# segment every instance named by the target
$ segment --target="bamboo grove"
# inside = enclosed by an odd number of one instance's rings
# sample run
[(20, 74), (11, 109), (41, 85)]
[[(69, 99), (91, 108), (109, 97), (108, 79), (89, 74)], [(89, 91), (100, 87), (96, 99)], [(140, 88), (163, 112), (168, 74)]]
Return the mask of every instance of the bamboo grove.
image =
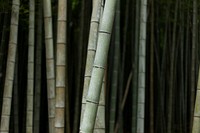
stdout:
[(0, 133), (114, 133), (200, 133), (200, 74), (199, 70), (200, 52), (200, 40), (199, 9), (200, 3), (196, 0), (0, 0), (0, 122)]

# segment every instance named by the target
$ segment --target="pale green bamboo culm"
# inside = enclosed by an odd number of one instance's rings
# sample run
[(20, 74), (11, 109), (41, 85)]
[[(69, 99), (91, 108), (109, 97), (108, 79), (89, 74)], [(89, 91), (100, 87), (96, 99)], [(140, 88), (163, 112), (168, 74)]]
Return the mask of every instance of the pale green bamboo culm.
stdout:
[(141, 0), (140, 17), (140, 26), (139, 43), (139, 56), (138, 79), (138, 100), (137, 119), (137, 133), (144, 133), (144, 128), (145, 110), (145, 83), (146, 65), (146, 34), (147, 16), (147, 0)]
[(4, 88), (3, 99), (2, 110), (0, 128), (0, 132), (3, 133), (9, 133), (9, 127), (10, 119), (11, 107), (12, 95), (13, 89), (14, 71), (16, 59), (17, 44), (18, 36), (18, 28), (19, 16), (19, 12), (20, 0), (12, 0), (12, 8), (11, 17), (10, 32), (9, 41), (8, 52), (8, 56), (7, 61), (5, 83)]
[(33, 133), (33, 103), (34, 85), (34, 58), (35, 40), (35, 0), (29, 0), (29, 31), (28, 48), (28, 63), (27, 85), (27, 98), (26, 115), (26, 133)]
[(116, 0), (107, 0), (105, 3), (105, 7), (103, 12), (102, 21), (101, 21), (98, 35), (97, 48), (93, 67), (92, 72), (91, 80), (89, 86), (88, 94), (86, 100), (86, 104), (85, 111), (83, 115), (83, 120), (81, 124), (80, 131), (82, 133), (93, 133), (93, 132), (98, 105), (100, 97), (100, 95), (105, 68), (107, 59), (109, 46), (110, 40), (113, 24), (114, 19), (115, 11)]
[(44, 8), (43, 7), (44, 13), (44, 17), (45, 35), (45, 41), (46, 57), (46, 61), (47, 83), (48, 101), (48, 110), (49, 128), (49, 133), (54, 133), (55, 114), (55, 71), (54, 56), (53, 39), (53, 30), (52, 21), (51, 0), (43, 0), (43, 4)]

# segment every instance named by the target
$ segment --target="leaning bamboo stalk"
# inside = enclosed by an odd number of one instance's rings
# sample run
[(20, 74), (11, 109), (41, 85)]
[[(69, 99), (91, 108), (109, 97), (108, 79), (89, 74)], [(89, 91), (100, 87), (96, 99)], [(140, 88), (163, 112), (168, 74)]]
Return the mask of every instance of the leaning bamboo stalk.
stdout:
[(97, 49), (94, 61), (92, 72), (91, 80), (89, 86), (88, 94), (86, 100), (86, 104), (85, 111), (83, 115), (83, 119), (80, 130), (81, 133), (92, 133), (94, 128), (95, 120), (97, 112), (100, 95), (105, 68), (107, 59), (109, 46), (110, 40), (113, 24), (115, 12), (115, 8), (116, 0), (108, 0), (110, 1), (106, 1), (104, 10), (101, 23), (100, 22), (100, 26), (98, 34)]
[(66, 62), (66, 29), (67, 13), (67, 9), (66, 4), (67, 6), (67, 1), (65, 0), (59, 0), (58, 3), (58, 11), (57, 30), (57, 44), (56, 69), (56, 93), (55, 120), (55, 133), (64, 133), (65, 125), (65, 93), (66, 89), (68, 89), (66, 85)]
[(45, 39), (46, 55), (46, 59), (47, 83), (48, 102), (48, 111), (49, 127), (49, 131), (50, 133), (54, 133), (55, 114), (55, 72), (54, 55), (53, 38), (53, 34), (52, 17), (51, 4), (51, 0), (43, 0), (44, 19), (45, 33)]
[(13, 88), (14, 72), (15, 64), (16, 58), (15, 60), (17, 47), (18, 30), (19, 12), (20, 0), (13, 0), (12, 3), (11, 23), (10, 26), (10, 35), (8, 52), (7, 65), (4, 89), (3, 99), (2, 112), (1, 117), (0, 132), (7, 133), (9, 132), (9, 127), (11, 108), (12, 94)]
[(26, 117), (26, 133), (32, 133), (33, 131), (33, 103), (34, 85), (34, 47), (35, 49), (34, 43), (35, 35), (34, 37), (35, 31), (35, 0), (30, 0), (29, 3), (29, 30), (28, 47), (28, 68), (27, 83), (27, 100)]
[(94, 61), (95, 54), (96, 52), (98, 32), (100, 20), (101, 12), (101, 6), (102, 0), (93, 0), (93, 7), (91, 20), (90, 25), (89, 42), (88, 41), (87, 55), (86, 64), (84, 80), (83, 94), (82, 99), (81, 117), (81, 123), (82, 121), (83, 115), (85, 108), (86, 102), (86, 98), (88, 91), (90, 80), (91, 78), (92, 68)]

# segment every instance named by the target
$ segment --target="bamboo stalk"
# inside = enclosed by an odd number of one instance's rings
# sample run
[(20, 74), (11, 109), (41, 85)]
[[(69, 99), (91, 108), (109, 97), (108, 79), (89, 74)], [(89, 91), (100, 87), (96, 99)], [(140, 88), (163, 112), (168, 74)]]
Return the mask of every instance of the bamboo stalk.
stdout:
[(8, 133), (9, 131), (9, 127), (11, 108), (12, 95), (13, 87), (14, 74), (15, 62), (17, 60), (15, 60), (17, 48), (18, 30), (19, 11), (20, 2), (19, 0), (13, 0), (12, 3), (12, 8), (10, 30), (10, 35), (8, 52), (7, 65), (5, 81), (3, 98), (2, 113), (1, 117), (0, 132)]

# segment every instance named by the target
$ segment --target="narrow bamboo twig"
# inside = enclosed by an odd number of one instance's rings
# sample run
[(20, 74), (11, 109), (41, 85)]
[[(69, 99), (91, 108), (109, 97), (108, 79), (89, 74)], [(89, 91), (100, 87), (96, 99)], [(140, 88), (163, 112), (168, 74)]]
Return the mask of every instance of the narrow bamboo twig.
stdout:
[[(121, 110), (123, 111), (124, 109), (125, 104), (127, 99), (128, 93), (130, 89), (131, 79), (132, 81), (133, 76), (133, 72), (131, 71), (128, 78), (126, 85), (125, 92), (123, 96), (122, 103), (120, 105)], [(118, 133), (119, 131), (118, 132), (119, 128), (119, 120), (118, 123), (117, 123), (115, 128), (114, 133)]]

